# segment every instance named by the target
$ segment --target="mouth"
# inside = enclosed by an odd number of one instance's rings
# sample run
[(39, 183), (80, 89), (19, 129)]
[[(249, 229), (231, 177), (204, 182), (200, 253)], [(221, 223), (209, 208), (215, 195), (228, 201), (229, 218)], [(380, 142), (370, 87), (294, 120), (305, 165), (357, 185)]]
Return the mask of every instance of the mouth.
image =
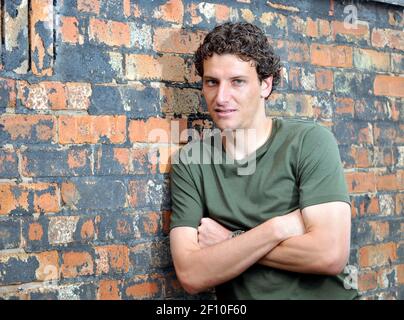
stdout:
[(224, 117), (229, 116), (235, 113), (238, 110), (229, 108), (224, 109), (220, 108), (216, 108), (214, 109), (217, 115), (221, 117)]

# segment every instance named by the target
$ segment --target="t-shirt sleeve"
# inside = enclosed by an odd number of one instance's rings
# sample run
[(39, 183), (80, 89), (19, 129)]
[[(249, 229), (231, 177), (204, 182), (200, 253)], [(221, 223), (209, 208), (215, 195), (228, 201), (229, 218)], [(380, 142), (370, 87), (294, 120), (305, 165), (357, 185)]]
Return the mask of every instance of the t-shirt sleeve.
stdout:
[(308, 206), (327, 202), (338, 201), (342, 201), (350, 204), (350, 200), (337, 144), (333, 134), (326, 128), (317, 125), (309, 130), (303, 138), (298, 161), (298, 179), (300, 195), (300, 208), (302, 209)]
[(192, 175), (191, 168), (192, 164), (185, 164), (180, 161), (172, 165), (171, 174), (171, 190), (172, 210), (170, 226), (170, 229), (181, 226), (187, 226), (197, 228), (203, 215), (203, 202)]

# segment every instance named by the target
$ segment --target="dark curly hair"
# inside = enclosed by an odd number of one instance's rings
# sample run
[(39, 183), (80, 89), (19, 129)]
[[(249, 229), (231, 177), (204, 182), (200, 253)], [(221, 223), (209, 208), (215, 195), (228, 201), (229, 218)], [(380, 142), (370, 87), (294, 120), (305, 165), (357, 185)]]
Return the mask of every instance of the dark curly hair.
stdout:
[(265, 35), (261, 29), (254, 25), (246, 22), (235, 23), (227, 22), (214, 28), (206, 37), (195, 53), (194, 60), (197, 72), (202, 77), (204, 72), (203, 67), (204, 60), (210, 57), (215, 53), (219, 55), (226, 54), (235, 54), (245, 61), (252, 61), (255, 65), (259, 80), (261, 81), (271, 76), (273, 77), (273, 88), (279, 83), (281, 66), (280, 59), (274, 52)]

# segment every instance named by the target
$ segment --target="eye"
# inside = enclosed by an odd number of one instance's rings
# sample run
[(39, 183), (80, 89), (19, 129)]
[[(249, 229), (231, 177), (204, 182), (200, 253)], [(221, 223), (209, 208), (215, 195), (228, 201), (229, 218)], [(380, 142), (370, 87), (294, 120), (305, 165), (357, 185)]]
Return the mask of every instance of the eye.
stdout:
[(234, 79), (233, 82), (233, 84), (237, 85), (235, 86), (240, 86), (244, 84), (245, 82), (245, 80), (239, 79)]
[(204, 84), (209, 87), (215, 86), (217, 83), (217, 81), (212, 79), (208, 79), (204, 81)]

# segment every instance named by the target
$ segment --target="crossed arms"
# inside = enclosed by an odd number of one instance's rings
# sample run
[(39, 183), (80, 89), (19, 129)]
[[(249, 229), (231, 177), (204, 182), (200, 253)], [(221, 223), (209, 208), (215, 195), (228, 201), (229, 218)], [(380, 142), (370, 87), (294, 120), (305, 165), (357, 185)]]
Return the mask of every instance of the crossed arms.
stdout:
[(203, 218), (198, 229), (190, 227), (175, 227), (170, 233), (170, 245), (174, 264), (179, 281), (187, 292), (193, 294), (203, 291), (230, 280), (234, 278), (256, 263), (271, 267), (295, 272), (306, 273), (335, 275), (340, 273), (346, 264), (349, 256), (351, 219), (351, 213), (349, 204), (342, 202), (329, 202), (307, 207), (301, 211), (298, 209), (286, 215), (270, 219), (254, 228), (235, 238), (228, 239), (230, 231), (211, 219)]

